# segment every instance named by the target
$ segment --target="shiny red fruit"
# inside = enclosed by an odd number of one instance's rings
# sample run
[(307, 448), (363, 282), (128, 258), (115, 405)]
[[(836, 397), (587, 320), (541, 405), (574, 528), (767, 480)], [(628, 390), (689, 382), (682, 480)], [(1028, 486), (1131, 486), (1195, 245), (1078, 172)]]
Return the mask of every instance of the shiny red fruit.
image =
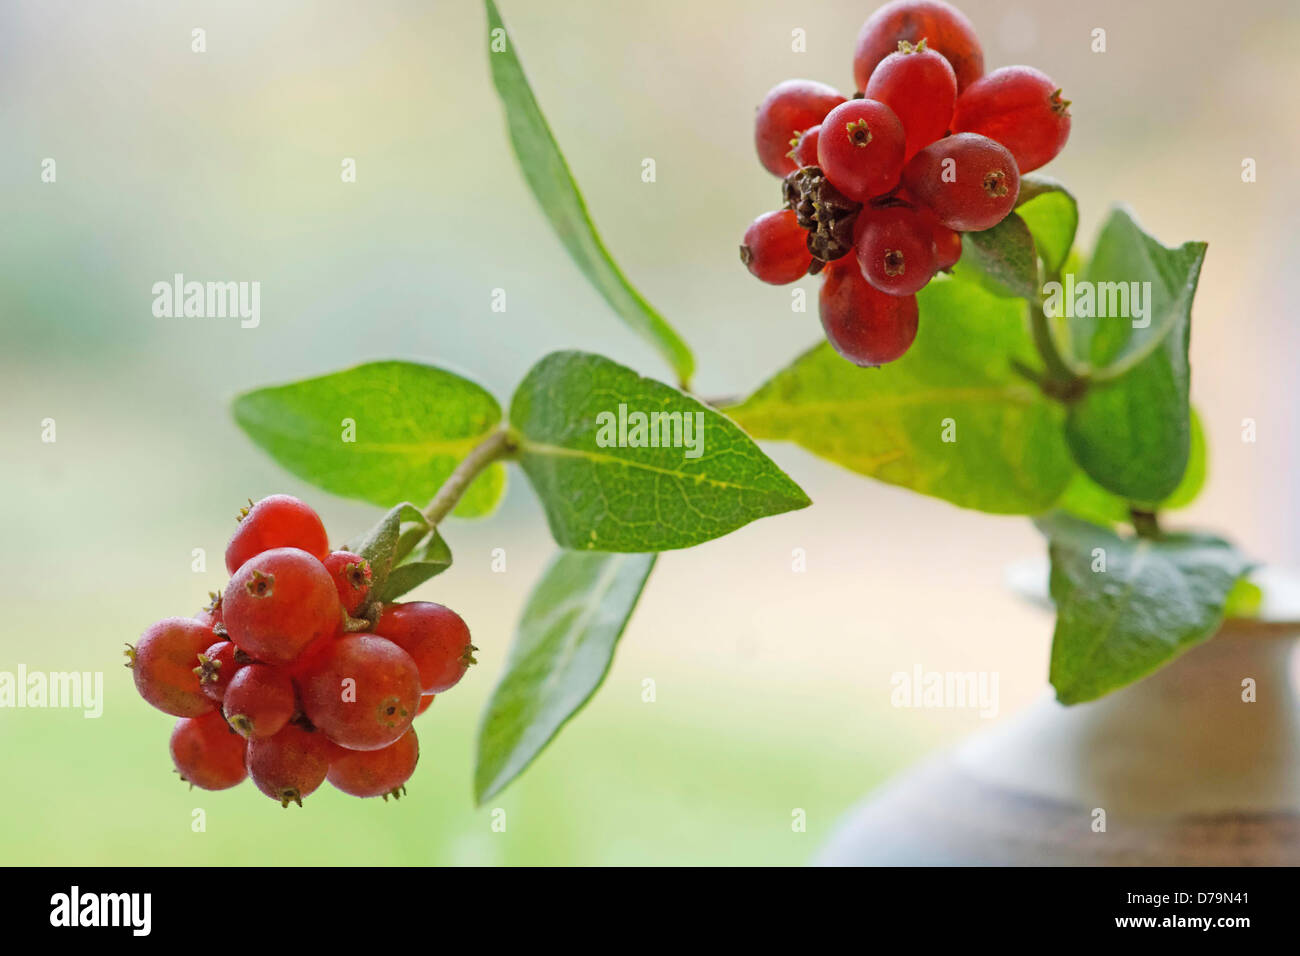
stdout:
[(397, 741), (379, 750), (365, 751), (343, 751), (337, 754), (329, 766), (327, 781), (336, 788), (350, 795), (363, 798), (374, 797), (400, 796), (406, 783), (414, 772), (419, 756), (419, 745), (414, 729), (408, 729)]
[(227, 721), (236, 732), (247, 738), (273, 736), (287, 724), (297, 710), (295, 687), (289, 675), (284, 669), (264, 664), (255, 663), (241, 669), (230, 682), (223, 701), (223, 713)]
[(333, 551), (324, 560), (324, 566), (333, 578), (340, 601), (345, 611), (355, 617), (368, 601), (373, 577), (369, 562), (364, 558), (352, 552), (344, 551)]
[(917, 201), (930, 209), (942, 225), (960, 232), (980, 231), (996, 225), (1008, 215), (1015, 205), (1019, 192), (1019, 175), (1014, 158), (1004, 146), (986, 137), (972, 133), (957, 133), (934, 143), (919, 152), (907, 165), (903, 174), (904, 186)]
[(249, 775), (260, 791), (287, 807), (291, 802), (301, 806), (303, 798), (315, 791), (326, 778), (330, 761), (336, 751), (322, 733), (307, 730), (296, 724), (289, 724), (273, 736), (248, 740), (247, 767)]
[(887, 105), (870, 99), (855, 99), (842, 104), (830, 112), (823, 121), (818, 140), (818, 163), (827, 180), (850, 200), (862, 202), (890, 191), (898, 182), (904, 161), (905, 132), (898, 118)]
[(322, 561), (329, 552), (328, 539), (322, 521), (315, 511), (299, 499), (288, 495), (272, 495), (254, 504), (242, 514), (237, 528), (226, 549), (225, 560), (228, 573), (234, 574), (249, 558), (273, 548), (292, 547), (305, 551)]
[(347, 634), (329, 643), (313, 666), (297, 679), (301, 699), (307, 718), (332, 741), (345, 748), (360, 750), (376, 750), (393, 743), (408, 729), (419, 706), (421, 695), (420, 671), (410, 654), (389, 639), (372, 634)]
[(807, 247), (808, 232), (799, 226), (796, 214), (790, 210), (777, 210), (760, 215), (746, 230), (740, 248), (740, 259), (757, 279), (773, 284), (786, 284), (797, 280), (807, 273), (813, 258)]
[(900, 40), (915, 44), (925, 38), (928, 47), (942, 54), (953, 68), (959, 93), (983, 75), (983, 53), (973, 26), (965, 15), (949, 4), (935, 0), (896, 0), (879, 8), (864, 24), (857, 39), (853, 65), (857, 90), (864, 91), (877, 64), (897, 50)]
[(860, 213), (855, 229), (855, 253), (863, 277), (878, 290), (896, 296), (912, 295), (925, 286), (937, 270), (933, 228), (923, 215), (908, 206), (892, 206), (878, 209), (868, 208)]
[(278, 548), (259, 554), (245, 562), (229, 581), (223, 599), (223, 610), (228, 637), (240, 648), (257, 660), (271, 664), (287, 664), (315, 639), (340, 631), (343, 623), (343, 613), (333, 579), (320, 561), (306, 552), (295, 548)]
[(918, 310), (915, 295), (896, 296), (878, 291), (864, 279), (855, 257), (848, 256), (827, 265), (819, 299), (819, 308), (823, 328), (831, 344), (842, 357), (860, 366), (879, 366), (900, 358), (910, 347), (917, 333)]
[(459, 615), (444, 606), (431, 602), (408, 602), (385, 605), (381, 615), (374, 627), (374, 633), (390, 640), (408, 653), (418, 666), (423, 694), (443, 693), (458, 683), (474, 660), (473, 654), (475, 650), (468, 627)]
[(203, 692), (198, 675), (195, 671), (199, 654), (204, 653), (213, 642), (212, 632), (201, 622), (188, 617), (163, 619), (146, 630), (134, 647), (128, 646), (128, 665), (132, 670), (136, 689), (149, 704), (171, 715), (181, 717), (196, 717), (215, 709), (214, 701)]
[(790, 156), (791, 142), (804, 131), (820, 123), (830, 110), (845, 101), (845, 97), (831, 86), (810, 80), (792, 79), (780, 83), (769, 92), (758, 109), (756, 117), (755, 142), (760, 161), (768, 171), (782, 178), (797, 168)]
[(883, 102), (894, 111), (906, 132), (905, 159), (909, 159), (921, 149), (946, 135), (949, 129), (957, 96), (956, 78), (948, 61), (922, 41), (918, 46), (901, 42), (899, 51), (889, 55), (875, 68), (866, 87), (865, 98)]
[(1044, 73), (1029, 66), (1012, 66), (996, 70), (971, 85), (958, 99), (952, 123), (952, 131), (977, 133), (1001, 143), (1014, 157), (1020, 174), (1042, 167), (1060, 153), (1068, 139), (1071, 127), (1070, 102), (1062, 98), (1060, 88)]
[(177, 721), (170, 738), (170, 751), (177, 770), (184, 781), (205, 790), (220, 790), (232, 787), (243, 781), (247, 774), (245, 766), (246, 746), (244, 739), (234, 732), (219, 714), (212, 712), (193, 718), (183, 718)]

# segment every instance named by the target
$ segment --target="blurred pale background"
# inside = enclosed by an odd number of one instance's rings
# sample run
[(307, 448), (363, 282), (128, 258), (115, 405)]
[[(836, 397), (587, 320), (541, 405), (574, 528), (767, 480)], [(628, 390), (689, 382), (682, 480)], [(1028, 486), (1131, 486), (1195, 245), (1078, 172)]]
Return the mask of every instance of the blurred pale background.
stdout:
[[(253, 790), (191, 794), (172, 775), (166, 744), (171, 720), (136, 699), (119, 653), (153, 619), (195, 612), (222, 579), (220, 554), (243, 499), (282, 490), (307, 495), (340, 538), (370, 523), (376, 510), (325, 496), (284, 475), (237, 432), (226, 409), (233, 393), (382, 357), (416, 357), (465, 370), (504, 399), (532, 362), (556, 347), (600, 351), (654, 376), (668, 372), (589, 289), (544, 224), (516, 169), (487, 72), (483, 11), (477, 2), (68, 2), (9, 0), (0, 9), (0, 310), (4, 388), (0, 670), (103, 670), (108, 689), (102, 720), (60, 710), (0, 710), (0, 863), (744, 863), (805, 861), (856, 797), (930, 751), (989, 724), (974, 712), (891, 709), (889, 675), (912, 669), (999, 671), (1002, 717), (1044, 692), (1051, 621), (1003, 589), (1005, 563), (1041, 550), (1027, 521), (986, 517), (859, 479), (786, 445), (769, 448), (817, 504), (660, 561), (601, 693), (523, 779), (490, 804), (508, 810), (505, 834), (470, 799), (476, 717), (499, 672), (517, 614), (552, 546), (537, 504), (518, 474), (496, 516), (447, 528), (457, 565), (417, 594), (451, 604), (471, 622), (482, 663), (420, 722), (423, 760), (401, 804), (356, 801), (324, 788), (302, 810), (282, 811)], [(1023, 61), (1050, 71), (1073, 101), (1073, 140), (1047, 171), (1073, 187), (1089, 245), (1108, 203), (1123, 199), (1162, 241), (1209, 240), (1193, 333), (1194, 391), (1212, 442), (1211, 485), (1185, 519), (1222, 530), (1265, 561), (1295, 562), (1295, 365), (1296, 231), (1300, 20), (1294, 3), (969, 3), (990, 67)], [(501, 6), (541, 100), (610, 247), (636, 283), (697, 349), (702, 394), (744, 394), (820, 336), (815, 313), (791, 314), (788, 291), (753, 282), (736, 260), (737, 236), (779, 194), (750, 148), (753, 107), (773, 83), (797, 75), (849, 87), (853, 37), (875, 3), (664, 0), (658, 4), (504, 0)], [(261, 281), (262, 327), (218, 319), (154, 319), (150, 286), (180, 271), (190, 278)], [(1240, 161), (1257, 159), (1259, 183), (1241, 184)], [(357, 159), (358, 183), (340, 183), (340, 160)], [(208, 832), (190, 833), (191, 808), (208, 810)], [(490, 573), (489, 552), (506, 548), (508, 573)], [(1258, 420), (1257, 444), (1238, 440), (1244, 417)], [(43, 158), (57, 160), (58, 184), (39, 182)], [(194, 547), (208, 549), (209, 573), (190, 571)], [(207, 29), (207, 53), (190, 52), (191, 28)], [(1090, 52), (1092, 28), (1107, 29), (1108, 53)], [(658, 702), (640, 703), (643, 678), (657, 680)], [(656, 159), (658, 182), (640, 182), (642, 158)], [(45, 417), (57, 419), (57, 444), (39, 441)], [(489, 310), (495, 287), (508, 290), (508, 312)], [(792, 29), (807, 30), (807, 53), (791, 53)], [(792, 549), (806, 549), (808, 572), (791, 573)], [(807, 833), (792, 832), (794, 809), (808, 811)]]

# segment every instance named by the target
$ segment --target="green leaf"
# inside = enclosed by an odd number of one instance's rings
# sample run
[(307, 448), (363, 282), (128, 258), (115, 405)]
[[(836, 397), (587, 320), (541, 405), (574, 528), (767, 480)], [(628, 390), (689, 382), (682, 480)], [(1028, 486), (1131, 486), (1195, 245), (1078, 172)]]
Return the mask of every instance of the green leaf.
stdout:
[(1032, 235), (1038, 255), (1042, 258), (1047, 276), (1055, 275), (1064, 265), (1073, 245), (1078, 223), (1078, 210), (1075, 198), (1061, 183), (1049, 177), (1031, 174), (1021, 177), (1017, 208), (1018, 215), (1023, 219)]
[(1224, 613), (1225, 618), (1236, 618), (1249, 619), (1258, 618), (1263, 604), (1263, 591), (1259, 586), (1247, 578), (1243, 577), (1236, 582), (1226, 598)]
[(999, 296), (1035, 299), (1039, 293), (1038, 266), (1033, 237), (1025, 221), (1013, 212), (997, 225), (987, 230), (963, 234), (962, 256), (953, 270), (958, 277), (978, 280), (990, 291)]
[[(996, 297), (973, 282), (938, 278), (919, 293), (921, 331), (912, 349), (901, 360), (879, 369), (861, 369), (839, 358), (827, 343), (817, 346), (774, 377), (730, 414), (757, 439), (788, 440), (856, 472), (967, 507), (996, 513), (1033, 514), (1050, 509), (1076, 470), (1061, 437), (1063, 411), (1011, 368), (1012, 359), (1032, 364), (1037, 358), (1025, 324), (1023, 302)], [(955, 433), (945, 434), (950, 420)]]
[(1128, 522), (1130, 506), (1134, 506), (1149, 510), (1172, 510), (1185, 507), (1193, 502), (1202, 490), (1207, 476), (1207, 445), (1202, 421), (1193, 407), (1190, 418), (1191, 434), (1188, 465), (1179, 484), (1172, 494), (1162, 502), (1130, 502), (1103, 489), (1093, 481), (1081, 470), (1077, 472), (1056, 506), (1060, 510), (1098, 524), (1111, 525)]
[(379, 589), (372, 588), (373, 599), (386, 602), (394, 600), (412, 590), (419, 585), (448, 569), (452, 564), (452, 556), (448, 545), (436, 528), (418, 550), (402, 558), (391, 570), (384, 586)]
[(480, 729), (474, 785), (478, 804), (502, 790), (531, 763), (596, 691), (608, 672), (616, 646), (654, 564), (656, 554), (602, 554), (563, 552), (552, 561), (528, 599), (503, 675), (488, 704)]
[(645, 552), (684, 548), (724, 535), (758, 518), (806, 507), (810, 502), (802, 490), (731, 420), (690, 396), (600, 356), (578, 352), (558, 352), (545, 357), (529, 372), (514, 395), (509, 416), (519, 438), (518, 460), (543, 502), (554, 539), (562, 546), (578, 550)]
[[(289, 384), (244, 393), (234, 400), (234, 419), (250, 438), (289, 472), (329, 492), (387, 507), (406, 501), (424, 501), (430, 499), (462, 458), (501, 422), (501, 409), (494, 397), (472, 381), (442, 369), (412, 362), (386, 361), (361, 365), (347, 370)], [(470, 487), (454, 513), (464, 518), (491, 513), (505, 490), (505, 471), (498, 463), (485, 471)]]
[[(1077, 461), (1097, 484), (1114, 494), (1135, 501), (1159, 501), (1170, 495), (1182, 479), (1188, 460), (1191, 437), (1188, 402), (1190, 310), (1206, 248), (1205, 243), (1187, 243), (1175, 250), (1161, 245), (1141, 229), (1124, 209), (1116, 209), (1108, 219), (1083, 278), (1096, 290), (1094, 312), (1104, 308), (1112, 317), (1074, 316), (1070, 322), (1075, 344), (1074, 352), (1096, 370), (1093, 383), (1081, 399), (1070, 406), (1066, 437)], [(1059, 305), (1079, 304), (1070, 292), (1074, 280), (1067, 274), (1063, 288), (1049, 292), (1048, 304), (1059, 291)], [(1137, 283), (1139, 296), (1133, 297), (1131, 283)]]
[(584, 199), (537, 102), (515, 52), (513, 37), (509, 36), (494, 2), (486, 0), (489, 34), (489, 60), (494, 83), (504, 108), (511, 142), (526, 181), (563, 245), (585, 276), (626, 324), (658, 350), (685, 386), (694, 372), (694, 359), (687, 345), (667, 322), (630, 283), (603, 244), (589, 214)]
[(1109, 530), (1061, 514), (1037, 522), (1050, 543), (1051, 569), (1050, 589), (1058, 614), (1052, 649), (1050, 679), (1062, 704), (1090, 701), (1142, 678), (1215, 633), (1223, 619), (1228, 596), (1251, 565), (1226, 542), (1210, 535), (1172, 534), (1155, 539), (1121, 538)]

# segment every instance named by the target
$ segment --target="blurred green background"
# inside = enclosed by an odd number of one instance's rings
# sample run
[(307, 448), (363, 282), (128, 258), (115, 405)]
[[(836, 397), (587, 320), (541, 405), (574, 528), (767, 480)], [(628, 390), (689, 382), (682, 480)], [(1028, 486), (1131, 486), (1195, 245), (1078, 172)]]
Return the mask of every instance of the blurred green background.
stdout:
[[(853, 800), (927, 752), (989, 725), (974, 712), (891, 709), (889, 675), (910, 669), (998, 671), (1003, 717), (1044, 692), (1051, 619), (1011, 598), (1001, 582), (1006, 562), (1041, 550), (1028, 522), (982, 516), (859, 479), (788, 446), (768, 448), (817, 503), (659, 562), (601, 693), (522, 780), (477, 811), (469, 798), (475, 728), (527, 593), (553, 548), (538, 506), (518, 474), (494, 517), (446, 526), (457, 565), (416, 593), (462, 612), (482, 649), (478, 668), (419, 721), (423, 760), (402, 802), (358, 801), (324, 788), (301, 809), (281, 810), (250, 787), (209, 795), (177, 784), (166, 749), (170, 720), (136, 698), (120, 651), (156, 618), (195, 612), (223, 581), (221, 554), (243, 500), (285, 490), (314, 502), (339, 540), (370, 524), (377, 510), (324, 496), (283, 474), (237, 433), (226, 408), (233, 393), (382, 357), (415, 357), (463, 370), (505, 399), (532, 362), (553, 348), (585, 348), (666, 379), (660, 361), (610, 314), (549, 233), (515, 167), (487, 71), (483, 9), (473, 1), (224, 0), (217, 2), (7, 0), (0, 8), (0, 313), (4, 386), (0, 670), (102, 670), (107, 700), (100, 720), (61, 710), (0, 710), (0, 864), (799, 863), (809, 858)], [(1264, 561), (1295, 562), (1295, 273), (1300, 25), (1294, 2), (1011, 3), (977, 0), (961, 5), (980, 31), (989, 68), (1024, 61), (1049, 71), (1074, 102), (1072, 143), (1047, 169), (1079, 196), (1087, 244), (1110, 202), (1122, 198), (1164, 242), (1210, 241), (1193, 334), (1194, 390), (1211, 443), (1211, 485), (1184, 520), (1217, 527)], [(875, 3), (666, 0), (657, 4), (503, 0), (501, 9), (599, 227), (629, 276), (696, 348), (702, 395), (742, 395), (820, 337), (815, 311), (793, 315), (788, 291), (753, 282), (736, 260), (736, 242), (748, 221), (780, 200), (751, 151), (752, 110), (772, 84), (794, 75), (850, 86), (853, 37)], [(261, 281), (262, 326), (243, 330), (236, 319), (154, 319), (150, 286), (178, 271), (193, 279)], [(1240, 161), (1257, 159), (1259, 183), (1240, 183)], [(1238, 440), (1244, 417), (1258, 420), (1257, 444)], [(340, 183), (342, 158), (357, 159), (358, 182)], [(207, 53), (190, 52), (192, 28), (206, 29)], [(208, 572), (191, 571), (191, 549), (207, 549)], [(40, 442), (42, 419), (57, 420), (57, 443)], [(57, 160), (57, 184), (40, 182), (45, 157)], [(490, 311), (492, 289), (507, 290), (508, 311)], [(1090, 52), (1095, 27), (1107, 30), (1107, 53)], [(640, 702), (644, 678), (656, 679), (658, 702)], [(641, 182), (643, 158), (656, 159), (658, 182)], [(207, 811), (207, 832), (190, 832), (193, 808)], [(507, 810), (506, 832), (492, 832), (491, 808)], [(506, 573), (489, 569), (492, 549), (506, 549)], [(792, 30), (806, 30), (807, 52), (791, 52)], [(807, 572), (791, 572), (793, 549), (807, 552)], [(807, 832), (791, 829), (795, 809), (807, 811)]]

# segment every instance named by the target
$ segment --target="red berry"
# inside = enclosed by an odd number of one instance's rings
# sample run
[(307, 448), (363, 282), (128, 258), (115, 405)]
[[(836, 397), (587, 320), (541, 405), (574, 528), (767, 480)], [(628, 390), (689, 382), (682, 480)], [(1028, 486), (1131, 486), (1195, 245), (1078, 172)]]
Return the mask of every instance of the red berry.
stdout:
[(171, 715), (181, 717), (196, 717), (214, 709), (214, 702), (203, 692), (195, 667), (199, 654), (205, 652), (212, 642), (213, 634), (202, 623), (191, 618), (168, 618), (149, 627), (134, 647), (128, 646), (127, 654), (137, 690), (149, 704)]
[(833, 108), (845, 101), (845, 97), (829, 85), (812, 81), (795, 79), (781, 82), (769, 92), (758, 109), (756, 118), (755, 143), (760, 160), (768, 171), (782, 178), (797, 168), (789, 154), (791, 141), (805, 130), (820, 123)]
[(414, 772), (419, 756), (418, 741), (414, 729), (408, 729), (397, 741), (379, 750), (365, 751), (341, 751), (330, 764), (327, 779), (336, 788), (353, 796), (364, 798), (382, 796), (386, 799), (390, 794), (396, 798), (404, 793), (406, 783)]
[(915, 296), (895, 296), (875, 290), (863, 277), (855, 257), (848, 256), (829, 264), (825, 270), (825, 280), (821, 289), (819, 303), (822, 325), (829, 341), (840, 355), (859, 366), (878, 366), (900, 358), (908, 349), (916, 337), (918, 312)]
[(1000, 223), (1014, 207), (1019, 191), (1019, 175), (1013, 156), (1004, 146), (986, 137), (971, 133), (958, 133), (937, 141), (919, 152), (906, 166), (903, 176), (904, 185), (919, 202), (930, 208), (943, 226), (963, 232), (984, 230)]
[(421, 692), (420, 672), (411, 656), (399, 646), (386, 638), (364, 633), (346, 635), (330, 643), (312, 668), (299, 678), (301, 697), (307, 718), (331, 740), (342, 747), (358, 750), (376, 750), (391, 744), (409, 728), (420, 702)]
[(329, 552), (328, 539), (321, 519), (314, 510), (297, 498), (287, 495), (273, 495), (263, 499), (241, 513), (239, 524), (226, 549), (225, 560), (228, 573), (233, 574), (251, 557), (274, 548), (291, 547), (302, 549), (322, 561)]
[(433, 703), (436, 695), (432, 694), (426, 694), (421, 697), (421, 701), (416, 712), (417, 717), (425, 712)]
[(900, 40), (915, 44), (924, 38), (929, 48), (943, 55), (953, 67), (959, 93), (983, 74), (983, 53), (972, 24), (961, 12), (948, 4), (934, 0), (896, 0), (878, 9), (864, 24), (857, 38), (854, 60), (854, 73), (858, 91), (864, 91), (877, 64), (897, 50)]
[(170, 740), (170, 751), (177, 770), (184, 781), (205, 790), (220, 790), (232, 787), (243, 781), (247, 774), (245, 766), (246, 746), (244, 739), (234, 732), (217, 713), (213, 712), (194, 718), (182, 718), (175, 724)]
[(915, 46), (905, 41), (899, 43), (899, 51), (889, 55), (875, 68), (866, 87), (865, 97), (885, 103), (894, 111), (906, 132), (905, 159), (910, 159), (919, 150), (947, 134), (952, 117), (957, 95), (956, 79), (949, 61), (922, 42)]
[(906, 206), (891, 206), (877, 209), (867, 208), (860, 213), (855, 229), (855, 252), (863, 277), (878, 290), (897, 296), (914, 294), (926, 285), (938, 269), (932, 225), (915, 210)]
[(1071, 126), (1070, 101), (1062, 99), (1060, 88), (1044, 73), (1028, 66), (1012, 66), (996, 70), (971, 85), (958, 99), (952, 122), (952, 131), (978, 133), (1002, 144), (1012, 153), (1021, 175), (1043, 166), (1061, 152), (1068, 138)]
[(326, 778), (330, 761), (335, 752), (323, 734), (306, 730), (296, 724), (288, 724), (272, 737), (250, 739), (247, 746), (247, 767), (250, 777), (261, 792), (287, 806), (292, 802), (302, 805), (302, 799), (315, 791)]
[(198, 666), (194, 667), (203, 693), (213, 700), (220, 702), (224, 697), (227, 689), (235, 674), (243, 667), (252, 662), (251, 658), (235, 646), (232, 641), (222, 640), (211, 645), (203, 652), (198, 655)]
[(223, 701), (223, 712), (228, 723), (241, 735), (248, 738), (273, 736), (287, 724), (297, 710), (296, 695), (292, 680), (284, 669), (255, 663), (241, 669), (230, 682)]
[(356, 615), (364, 606), (368, 600), (373, 575), (368, 560), (354, 553), (345, 551), (330, 552), (323, 563), (333, 579), (344, 610), (350, 615)]
[(851, 200), (862, 202), (890, 191), (897, 183), (904, 162), (905, 134), (899, 119), (887, 105), (870, 99), (856, 99), (844, 103), (830, 112), (823, 122), (818, 141), (818, 164), (832, 185)]
[(225, 625), (230, 639), (240, 648), (257, 660), (272, 664), (285, 664), (293, 660), (314, 639), (337, 632), (342, 627), (343, 613), (333, 579), (318, 559), (304, 551), (294, 548), (277, 548), (259, 554), (245, 562), (229, 581), (223, 599)]
[(797, 138), (790, 153), (791, 158), (798, 168), (817, 165), (817, 148), (821, 126), (820, 123), (804, 131)]
[(790, 210), (779, 210), (763, 214), (751, 223), (745, 232), (740, 250), (740, 259), (755, 277), (772, 284), (784, 284), (793, 282), (805, 275), (812, 263), (812, 256), (807, 247), (808, 234), (798, 223), (796, 214)]
[(469, 629), (460, 615), (441, 605), (429, 601), (386, 604), (373, 632), (390, 640), (408, 653), (418, 666), (423, 694), (443, 693), (456, 685), (475, 661), (473, 655), (477, 649), (472, 643)]
[(962, 241), (961, 234), (942, 225), (931, 214), (930, 221), (934, 241), (936, 257), (936, 267), (940, 270), (949, 270), (959, 261), (962, 251)]

